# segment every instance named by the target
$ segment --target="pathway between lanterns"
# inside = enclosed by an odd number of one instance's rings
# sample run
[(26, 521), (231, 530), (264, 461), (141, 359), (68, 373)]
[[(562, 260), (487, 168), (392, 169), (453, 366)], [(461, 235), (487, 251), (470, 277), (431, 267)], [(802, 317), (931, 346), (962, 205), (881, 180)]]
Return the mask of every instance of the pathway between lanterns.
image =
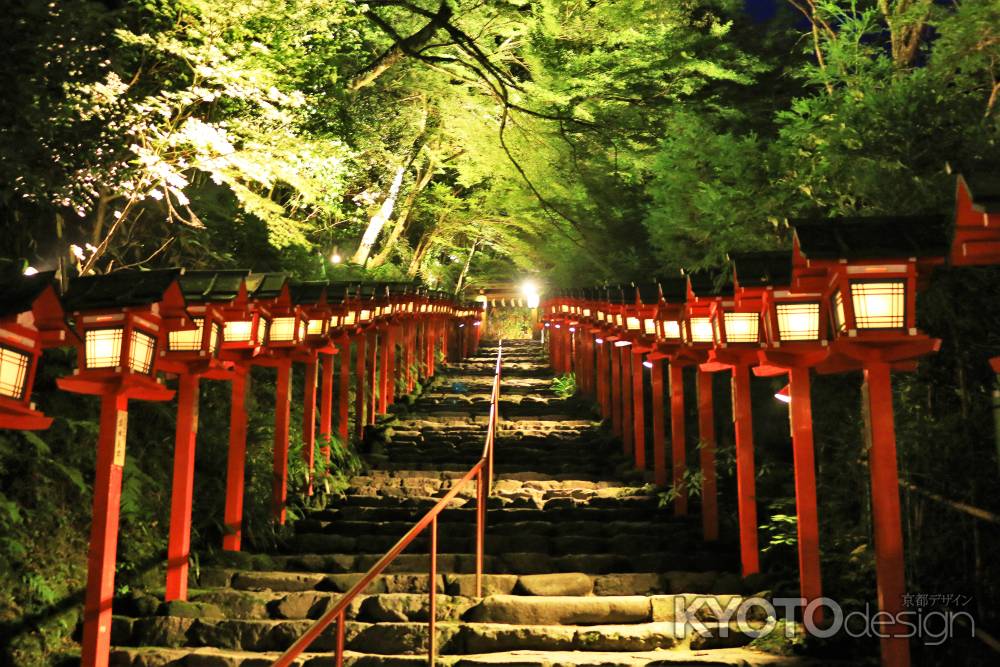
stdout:
[[(701, 540), (699, 518), (674, 518), (608, 435), (577, 402), (557, 398), (550, 389), (551, 376), (540, 344), (505, 341), (500, 429), (495, 456), (497, 481), (489, 503), (483, 599), (474, 596), (474, 485), (442, 515), (439, 530), (438, 665), (656, 665), (669, 664), (763, 665), (800, 663), (745, 648), (750, 638), (733, 631), (723, 638), (718, 621), (704, 621), (714, 636), (699, 636), (675, 619), (678, 595), (711, 594), (725, 607), (730, 594), (749, 594), (739, 576), (734, 545), (708, 545)], [(296, 532), (279, 553), (227, 555), (228, 566), (202, 567), (188, 602), (161, 603), (151, 596), (137, 596), (114, 612), (112, 665), (143, 667), (178, 664), (241, 667), (269, 664), (370, 567), (481, 455), (496, 346), (484, 345), (477, 356), (443, 370), (408, 414), (386, 427), (367, 458), (369, 470), (353, 479), (344, 497), (295, 524)], [(426, 535), (395, 561), (348, 610), (345, 665), (390, 665), (427, 664), (428, 546)], [(313, 666), (333, 664), (334, 634), (332, 626), (298, 663)]]

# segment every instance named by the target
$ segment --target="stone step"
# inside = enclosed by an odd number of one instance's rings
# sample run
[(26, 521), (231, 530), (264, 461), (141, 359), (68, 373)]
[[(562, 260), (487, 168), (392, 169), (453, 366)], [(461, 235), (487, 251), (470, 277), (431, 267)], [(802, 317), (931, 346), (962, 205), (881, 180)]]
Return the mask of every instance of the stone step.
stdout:
[[(617, 573), (594, 575), (579, 572), (533, 575), (483, 574), (483, 595), (513, 594), (530, 595), (567, 594), (571, 593), (601, 596), (623, 596), (673, 594), (706, 594), (712, 590), (727, 594), (752, 593), (735, 573), (674, 571), (661, 573)], [(213, 588), (207, 592), (193, 595), (192, 599), (198, 601), (225, 603), (227, 609), (238, 615), (239, 596), (254, 595), (253, 591), (267, 591), (266, 595), (294, 592), (324, 592), (333, 594), (347, 592), (362, 577), (364, 573), (332, 574), (312, 572), (258, 571), (208, 567), (202, 570), (198, 582), (200, 586)], [(429, 576), (424, 574), (380, 574), (365, 590), (365, 595), (426, 594), (429, 590)], [(472, 596), (475, 592), (475, 574), (439, 574), (436, 579), (438, 592), (455, 596)]]
[[(502, 557), (507, 553), (528, 552), (554, 557), (572, 556), (579, 553), (610, 555), (633, 562), (638, 558), (647, 559), (649, 553), (656, 553), (659, 562), (682, 560), (689, 563), (693, 559), (715, 556), (717, 552), (707, 549), (692, 548), (693, 539), (678, 539), (672, 536), (650, 535), (640, 532), (603, 535), (602, 536), (529, 534), (505, 535), (491, 534), (485, 542), (484, 552)], [(367, 554), (387, 552), (396, 543), (403, 533), (366, 535), (358, 534), (299, 532), (283, 543), (281, 550), (287, 553), (344, 553)], [(472, 552), (475, 547), (475, 536), (468, 530), (456, 530), (438, 534), (438, 548), (445, 552), (457, 553)], [(429, 536), (419, 535), (408, 548), (414, 552), (429, 550)], [(641, 544), (645, 554), (636, 554), (635, 544)]]
[[(636, 667), (678, 665), (690, 666), (707, 665), (714, 667), (762, 667), (792, 665), (805, 667), (812, 664), (804, 659), (770, 655), (746, 648), (721, 648), (710, 651), (675, 648), (669, 651), (633, 651), (612, 653), (600, 651), (505, 651), (474, 655), (439, 656), (437, 662), (442, 667), (472, 667), (500, 665), (517, 665), (521, 667)], [(111, 667), (162, 667), (166, 665), (207, 665), (222, 667), (267, 667), (280, 656), (278, 652), (248, 652), (209, 648), (124, 647), (113, 649), (109, 663)], [(344, 660), (345, 667), (423, 667), (428, 663), (425, 655), (374, 655), (345, 651)], [(332, 654), (306, 653), (295, 663), (297, 667), (334, 667)]]
[[(712, 648), (712, 643), (696, 635), (688, 624), (669, 621), (550, 625), (455, 621), (445, 620), (436, 624), (436, 642), (439, 655), (462, 655), (517, 650), (568, 651), (650, 651), (691, 647), (699, 649)], [(310, 620), (253, 620), (164, 616), (134, 618), (114, 617), (112, 631), (118, 646), (210, 647), (247, 651), (284, 651), (310, 627)], [(345, 648), (352, 651), (382, 655), (409, 654), (425, 655), (428, 649), (427, 623), (385, 621), (376, 623), (347, 621), (345, 627)], [(620, 609), (615, 611), (607, 604), (596, 606), (593, 612), (574, 612), (583, 620), (593, 620), (603, 608), (611, 618), (636, 618), (638, 610)], [(334, 650), (336, 642), (335, 626), (331, 625), (309, 646), (312, 651), (327, 652)], [(721, 648), (748, 644), (752, 638), (740, 632), (736, 626), (725, 625), (727, 638)], [(707, 621), (703, 624), (722, 634), (720, 624)]]
[[(487, 512), (487, 536), (491, 535), (489, 526), (536, 520), (559, 522), (586, 521), (590, 522), (645, 521), (655, 524), (671, 524), (680, 522), (697, 525), (697, 517), (675, 517), (665, 512), (650, 512), (647, 505), (598, 507), (594, 505), (582, 506), (552, 501), (546, 502), (544, 509), (532, 508), (515, 508), (495, 509), (498, 499), (494, 497)], [(323, 521), (349, 520), (354, 521), (404, 521), (415, 522), (432, 506), (434, 499), (412, 500), (408, 506), (376, 504), (340, 506), (312, 512), (309, 519)], [(475, 501), (469, 501), (461, 508), (443, 510), (438, 517), (439, 524), (458, 523), (473, 524), (476, 520)]]
[[(644, 551), (629, 554), (621, 553), (578, 553), (559, 555), (535, 552), (509, 552), (501, 554), (485, 553), (483, 571), (496, 574), (535, 574), (571, 572), (584, 572), (589, 574), (632, 573), (681, 570), (695, 571), (701, 568), (710, 570), (731, 571), (736, 569), (737, 562), (734, 554), (703, 551), (665, 552)], [(229, 564), (239, 567), (247, 566), (278, 570), (338, 573), (367, 572), (381, 557), (384, 553), (340, 553), (328, 552), (267, 555), (266, 559), (236, 559), (227, 554), (220, 554), (216, 559), (221, 565)], [(438, 570), (443, 573), (469, 574), (475, 572), (475, 559), (472, 553), (438, 553)], [(429, 567), (429, 556), (425, 553), (402, 553), (387, 567), (386, 573), (425, 573)]]
[[(501, 522), (488, 527), (487, 540), (502, 537), (537, 536), (557, 538), (570, 537), (581, 538), (585, 537), (596, 538), (623, 535), (642, 535), (646, 537), (664, 537), (679, 543), (687, 539), (700, 543), (700, 530), (692, 524), (656, 523), (648, 521), (620, 521), (616, 522), (582, 521), (553, 522), (545, 520)], [(413, 521), (361, 521), (303, 522), (296, 526), (296, 532), (302, 534), (313, 534), (317, 533), (355, 537), (383, 535), (397, 537), (403, 534), (412, 527)], [(463, 527), (449, 525), (448, 530), (461, 531)]]
[[(734, 609), (745, 599), (739, 595), (655, 594), (590, 596), (594, 580), (581, 572), (563, 575), (540, 575), (521, 577), (496, 575), (484, 582), (484, 597), (448, 594), (445, 590), (460, 590), (474, 586), (473, 578), (462, 576), (467, 581), (457, 582), (454, 577), (437, 577), (437, 620), (524, 625), (561, 625), (626, 624), (685, 620), (687, 611), (697, 604), (697, 619), (704, 621), (719, 621), (715, 610)], [(301, 620), (316, 619), (342, 599), (343, 593), (312, 589), (284, 591), (267, 585), (293, 587), (306, 582), (295, 580), (282, 584), (282, 579), (252, 574), (246, 576), (234, 575), (232, 588), (193, 593), (188, 601), (161, 602), (152, 614), (138, 604), (115, 603), (115, 614), (127, 617), (165, 616), (246, 620)], [(406, 584), (408, 577), (390, 577), (372, 584), (372, 590), (355, 598), (344, 612), (348, 620), (370, 623), (385, 622), (426, 622), (429, 617), (429, 596), (426, 590), (414, 593), (377, 593), (379, 587)], [(586, 590), (586, 595), (558, 593)], [(333, 582), (319, 581), (317, 585), (328, 585)], [(343, 587), (348, 581), (335, 582)], [(420, 583), (427, 586), (426, 576)]]

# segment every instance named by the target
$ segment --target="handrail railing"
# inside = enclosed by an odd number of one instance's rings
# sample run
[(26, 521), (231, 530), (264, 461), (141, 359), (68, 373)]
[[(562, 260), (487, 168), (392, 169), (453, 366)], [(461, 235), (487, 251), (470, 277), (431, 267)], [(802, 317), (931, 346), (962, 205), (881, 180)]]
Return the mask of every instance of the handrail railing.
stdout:
[(487, 512), (486, 501), (491, 492), (493, 467), (493, 450), (498, 417), (498, 406), (501, 378), (502, 342), (497, 354), (490, 404), (487, 432), (482, 455), (473, 467), (377, 562), (367, 572), (334, 606), (321, 617), (273, 663), (273, 667), (289, 667), (327, 627), (337, 621), (335, 665), (339, 667), (343, 666), (346, 610), (352, 601), (393, 562), (397, 556), (430, 526), (430, 539), (428, 647), (428, 664), (434, 666), (436, 658), (436, 640), (437, 518), (468, 482), (475, 478), (477, 486), (476, 551), (476, 567), (475, 590), (477, 598), (482, 596), (483, 553)]

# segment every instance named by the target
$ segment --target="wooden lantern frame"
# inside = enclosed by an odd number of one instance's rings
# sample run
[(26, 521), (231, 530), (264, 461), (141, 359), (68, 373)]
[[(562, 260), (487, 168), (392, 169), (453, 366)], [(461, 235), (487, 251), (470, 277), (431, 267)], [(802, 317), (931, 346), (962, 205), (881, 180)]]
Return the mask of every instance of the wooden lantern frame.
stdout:
[(16, 276), (9, 281), (0, 298), (0, 364), (21, 364), (19, 387), (14, 391), (0, 393), (0, 429), (41, 430), (49, 427), (53, 420), (37, 410), (31, 399), (41, 354), (45, 348), (65, 345), (67, 336), (64, 314), (57, 292), (54, 272), (44, 272), (29, 276)]

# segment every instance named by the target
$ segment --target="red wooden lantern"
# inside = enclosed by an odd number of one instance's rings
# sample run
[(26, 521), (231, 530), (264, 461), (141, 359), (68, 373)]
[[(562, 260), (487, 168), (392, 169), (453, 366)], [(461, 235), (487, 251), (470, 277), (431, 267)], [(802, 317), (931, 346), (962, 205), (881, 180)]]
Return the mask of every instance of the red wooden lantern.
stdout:
[[(871, 478), (877, 578), (880, 608), (896, 618), (903, 609), (904, 565), (894, 421), (890, 371), (895, 364), (909, 365), (913, 360), (936, 350), (941, 342), (922, 334), (916, 327), (916, 292), (929, 278), (934, 267), (942, 263), (949, 250), (942, 216), (903, 218), (837, 219), (796, 223), (793, 250), (794, 260), (808, 271), (825, 271), (828, 279), (824, 297), (828, 300), (835, 338), (829, 359), (817, 367), (821, 373), (862, 368), (867, 389), (868, 427), (870, 440), (869, 467)], [(909, 665), (909, 647), (903, 627), (885, 627), (881, 646), (884, 665)]]
[[(763, 364), (754, 369), (756, 375), (789, 374), (789, 383), (775, 397), (790, 404), (789, 414), (794, 464), (800, 589), (802, 597), (811, 602), (822, 597), (819, 550), (819, 535), (810, 387), (810, 368), (824, 361), (829, 354), (826, 303), (822, 293), (824, 277), (801, 272), (793, 287), (791, 252), (780, 251), (736, 254), (732, 256), (737, 298), (761, 302), (767, 348), (759, 354)], [(821, 609), (811, 612), (813, 623), (822, 619)]]
[(687, 275), (687, 292), (684, 311), (684, 318), (681, 324), (682, 341), (689, 349), (706, 351), (714, 346), (714, 332), (712, 322), (712, 310), (715, 303), (722, 300), (724, 293), (729, 293), (731, 286), (727, 285), (720, 289), (718, 285), (718, 277), (714, 274), (706, 272), (692, 272)]
[[(737, 496), (741, 565), (743, 577), (759, 572), (759, 555), (757, 529), (750, 381), (750, 366), (757, 364), (757, 353), (760, 347), (760, 311), (759, 294), (747, 299), (748, 305), (737, 305), (732, 285), (722, 282), (715, 276), (707, 274), (691, 274), (689, 282), (689, 294), (687, 306), (689, 346), (696, 349), (707, 349), (708, 362), (700, 365), (700, 370), (710, 372), (731, 370), (731, 384), (736, 452)], [(704, 344), (706, 315), (713, 345)]]
[(954, 266), (963, 266), (1000, 264), (1000, 180), (960, 174), (957, 178), (956, 189), (956, 207), (950, 257), (950, 263)]
[(47, 429), (53, 420), (36, 410), (31, 398), (38, 362), (43, 348), (64, 345), (67, 338), (62, 306), (57, 295), (54, 271), (29, 276), (17, 275), (7, 277), (0, 292), (0, 428), (27, 430)]
[(65, 391), (102, 396), (90, 545), (81, 660), (84, 667), (104, 666), (108, 663), (122, 473), (124, 464), (129, 400), (170, 400), (175, 393), (159, 383), (154, 375), (157, 351), (164, 342), (166, 330), (192, 326), (190, 321), (172, 321), (165, 313), (184, 313), (184, 299), (177, 281), (180, 270), (123, 271), (106, 275), (77, 278), (71, 282), (63, 300), (78, 338), (77, 367), (72, 376), (60, 378), (56, 382)]
[(279, 273), (266, 274), (260, 273), (251, 273), (246, 277), (245, 292), (241, 292), (225, 310), (225, 324), (221, 357), (228, 360), (246, 360), (258, 355), (268, 338), (274, 302), (285, 287), (287, 275)]
[[(287, 281), (287, 276), (281, 273), (282, 284), (270, 305), (270, 318), (265, 341), (265, 350), (272, 356), (279, 352), (295, 349), (305, 340), (306, 334), (307, 319), (302, 307), (294, 302), (292, 298), (290, 285)], [(265, 274), (272, 280), (276, 282), (278, 277), (273, 274)]]
[(193, 326), (186, 328), (176, 328), (167, 332), (167, 344), (159, 350), (159, 369), (167, 372), (176, 373), (204, 372), (212, 368), (221, 368), (220, 355), (224, 338), (227, 312), (232, 313), (231, 305), (245, 290), (244, 284), (248, 271), (233, 270), (229, 271), (187, 271), (180, 277), (179, 282)]
[(157, 369), (178, 374), (178, 404), (172, 485), (170, 527), (165, 597), (167, 601), (187, 598), (195, 455), (198, 421), (199, 377), (211, 373), (216, 377), (227, 376), (230, 363), (219, 359), (225, 323), (225, 309), (244, 289), (245, 271), (195, 271), (183, 273), (178, 282), (185, 298), (191, 326), (168, 328), (166, 345), (160, 349)]

